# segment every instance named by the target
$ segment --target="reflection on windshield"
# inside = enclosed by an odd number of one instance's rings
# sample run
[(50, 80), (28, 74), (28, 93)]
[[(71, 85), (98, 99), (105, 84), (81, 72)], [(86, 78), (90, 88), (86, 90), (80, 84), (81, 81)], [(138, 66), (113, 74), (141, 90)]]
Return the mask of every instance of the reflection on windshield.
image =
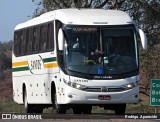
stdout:
[(128, 72), (132, 71), (137, 70), (138, 66), (137, 51), (137, 49), (134, 32), (132, 27), (118, 28), (111, 28), (89, 27), (86, 29), (87, 28), (82, 26), (80, 27), (75, 27), (70, 26), (65, 28), (66, 40), (66, 50), (65, 48), (66, 65), (68, 70), (73, 71), (90, 74), (116, 74)]

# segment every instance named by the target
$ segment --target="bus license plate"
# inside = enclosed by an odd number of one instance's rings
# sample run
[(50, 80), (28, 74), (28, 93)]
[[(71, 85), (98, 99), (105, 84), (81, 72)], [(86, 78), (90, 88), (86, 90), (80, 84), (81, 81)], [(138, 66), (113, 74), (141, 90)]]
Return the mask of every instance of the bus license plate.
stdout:
[(110, 100), (111, 98), (111, 96), (109, 95), (99, 95), (98, 98), (100, 100)]

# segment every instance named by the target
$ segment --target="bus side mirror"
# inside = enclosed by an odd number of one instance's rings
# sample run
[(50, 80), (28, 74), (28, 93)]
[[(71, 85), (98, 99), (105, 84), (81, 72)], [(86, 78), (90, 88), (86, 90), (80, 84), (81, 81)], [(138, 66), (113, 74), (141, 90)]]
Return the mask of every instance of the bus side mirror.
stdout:
[(143, 49), (146, 50), (147, 50), (147, 38), (145, 33), (140, 29), (139, 28), (139, 33), (142, 45)]
[(60, 28), (58, 32), (58, 44), (59, 50), (61, 50), (62, 52), (64, 45), (63, 47), (64, 43), (64, 34), (61, 28)]

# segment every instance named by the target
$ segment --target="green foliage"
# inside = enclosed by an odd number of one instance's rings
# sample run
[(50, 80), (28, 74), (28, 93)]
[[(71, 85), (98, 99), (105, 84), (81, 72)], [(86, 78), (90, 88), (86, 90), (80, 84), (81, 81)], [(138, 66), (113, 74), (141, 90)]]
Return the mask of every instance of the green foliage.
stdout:
[(11, 41), (2, 43), (0, 41), (0, 70), (4, 70), (10, 68), (11, 68), (11, 64), (12, 60), (11, 57), (11, 53), (12, 49), (13, 41)]
[(0, 99), (0, 112), (2, 113), (7, 112), (11, 112), (20, 113), (24, 112), (24, 107), (21, 105), (19, 105), (12, 100), (7, 99), (3, 98), (4, 99)]
[[(33, 15), (33, 17), (39, 16), (41, 14), (45, 12), (46, 12), (58, 9), (67, 8), (105, 8), (103, 9), (108, 8), (112, 8), (112, 9), (116, 8), (122, 4), (125, 0), (121, 0), (116, 2), (114, 2), (111, 0), (41, 0), (38, 4), (38, 6)], [(34, 0), (33, 2), (35, 2)]]
[(0, 50), (2, 51), (6, 51), (4, 52), (8, 51), (12, 51), (13, 41), (7, 41), (9, 42), (5, 42), (1, 43), (0, 41)]

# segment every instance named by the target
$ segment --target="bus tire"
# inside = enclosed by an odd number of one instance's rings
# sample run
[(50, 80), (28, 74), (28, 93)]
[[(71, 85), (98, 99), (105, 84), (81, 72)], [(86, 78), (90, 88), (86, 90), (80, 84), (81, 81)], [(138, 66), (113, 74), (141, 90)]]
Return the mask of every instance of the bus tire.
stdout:
[(25, 88), (24, 93), (24, 105), (25, 113), (33, 113), (33, 106), (30, 104), (28, 104), (27, 97), (27, 92)]
[(125, 113), (126, 108), (126, 104), (118, 104), (115, 109), (115, 114), (118, 115), (124, 115)]
[(57, 101), (57, 94), (55, 92), (55, 105), (56, 113), (59, 114), (65, 114), (66, 112), (66, 106), (62, 104), (58, 104)]

